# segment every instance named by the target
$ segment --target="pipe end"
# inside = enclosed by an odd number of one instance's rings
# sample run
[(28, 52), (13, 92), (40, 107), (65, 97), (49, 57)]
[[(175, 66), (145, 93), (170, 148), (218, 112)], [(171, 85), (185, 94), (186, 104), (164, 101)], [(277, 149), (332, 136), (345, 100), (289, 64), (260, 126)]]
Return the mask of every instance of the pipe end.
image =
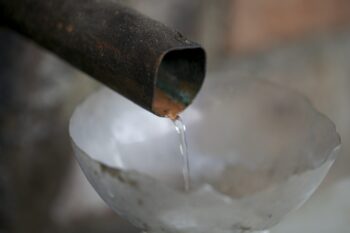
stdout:
[(204, 49), (197, 46), (198, 47), (184, 48), (167, 51), (162, 58), (157, 75), (153, 97), (152, 110), (157, 116), (168, 117), (174, 119), (189, 105), (190, 105), (202, 86), (205, 77), (206, 57)]

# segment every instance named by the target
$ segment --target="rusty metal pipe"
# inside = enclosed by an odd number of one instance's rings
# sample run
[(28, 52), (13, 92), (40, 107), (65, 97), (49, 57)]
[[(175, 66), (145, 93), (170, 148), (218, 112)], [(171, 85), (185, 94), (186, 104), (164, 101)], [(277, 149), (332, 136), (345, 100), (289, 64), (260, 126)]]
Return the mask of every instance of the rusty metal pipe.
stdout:
[(199, 45), (186, 39), (178, 32), (172, 30), (160, 23), (142, 15), (131, 9), (122, 6), (110, 0), (0, 0), (0, 23), (26, 36), (45, 48), (53, 52), (70, 63), (144, 108), (160, 116), (174, 117), (189, 105), (201, 87), (205, 74), (205, 52)]

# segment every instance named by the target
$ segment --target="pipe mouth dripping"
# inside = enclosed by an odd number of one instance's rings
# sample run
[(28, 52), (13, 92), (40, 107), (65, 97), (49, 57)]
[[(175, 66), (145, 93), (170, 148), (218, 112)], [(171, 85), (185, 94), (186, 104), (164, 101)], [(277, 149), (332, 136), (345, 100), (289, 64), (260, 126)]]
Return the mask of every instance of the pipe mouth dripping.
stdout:
[(168, 117), (174, 120), (187, 106), (191, 104), (201, 87), (205, 76), (205, 66), (206, 60), (205, 51), (200, 47), (196, 47), (194, 48), (190, 48), (171, 50), (165, 53), (165, 54), (162, 58), (160, 66), (157, 75), (153, 97), (152, 109), (155, 114)]

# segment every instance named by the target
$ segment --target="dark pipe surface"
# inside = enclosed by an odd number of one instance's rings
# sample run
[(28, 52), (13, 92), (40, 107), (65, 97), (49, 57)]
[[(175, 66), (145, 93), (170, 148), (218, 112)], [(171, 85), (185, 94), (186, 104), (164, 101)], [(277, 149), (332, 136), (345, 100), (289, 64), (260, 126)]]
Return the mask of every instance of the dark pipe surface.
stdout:
[(30, 38), (40, 45), (55, 53), (65, 60), (144, 108), (160, 116), (174, 117), (191, 103), (201, 86), (205, 75), (205, 52), (199, 45), (184, 38), (180, 33), (170, 29), (158, 22), (144, 16), (131, 9), (122, 6), (110, 0), (0, 0), (0, 23)]

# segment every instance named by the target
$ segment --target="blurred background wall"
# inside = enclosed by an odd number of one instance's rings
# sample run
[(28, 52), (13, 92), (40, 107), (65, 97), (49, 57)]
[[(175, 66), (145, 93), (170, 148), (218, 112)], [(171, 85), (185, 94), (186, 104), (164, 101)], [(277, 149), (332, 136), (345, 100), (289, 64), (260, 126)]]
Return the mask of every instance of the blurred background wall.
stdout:
[[(322, 186), (308, 203), (275, 228), (272, 232), (328, 232), (338, 233), (349, 232), (350, 222), (350, 135), (350, 0), (215, 0), (119, 0), (124, 4), (128, 5), (181, 31), (189, 37), (202, 43), (207, 50), (209, 71), (213, 74), (223, 72), (233, 76), (238, 75), (247, 75), (274, 81), (298, 90), (308, 96), (316, 107), (332, 119), (336, 124), (343, 141), (342, 153)], [(86, 181), (73, 158), (68, 132), (68, 121), (74, 107), (86, 96), (97, 88), (99, 84), (33, 43), (3, 28), (0, 28), (0, 193), (0, 232), (140, 232), (108, 209)]]

